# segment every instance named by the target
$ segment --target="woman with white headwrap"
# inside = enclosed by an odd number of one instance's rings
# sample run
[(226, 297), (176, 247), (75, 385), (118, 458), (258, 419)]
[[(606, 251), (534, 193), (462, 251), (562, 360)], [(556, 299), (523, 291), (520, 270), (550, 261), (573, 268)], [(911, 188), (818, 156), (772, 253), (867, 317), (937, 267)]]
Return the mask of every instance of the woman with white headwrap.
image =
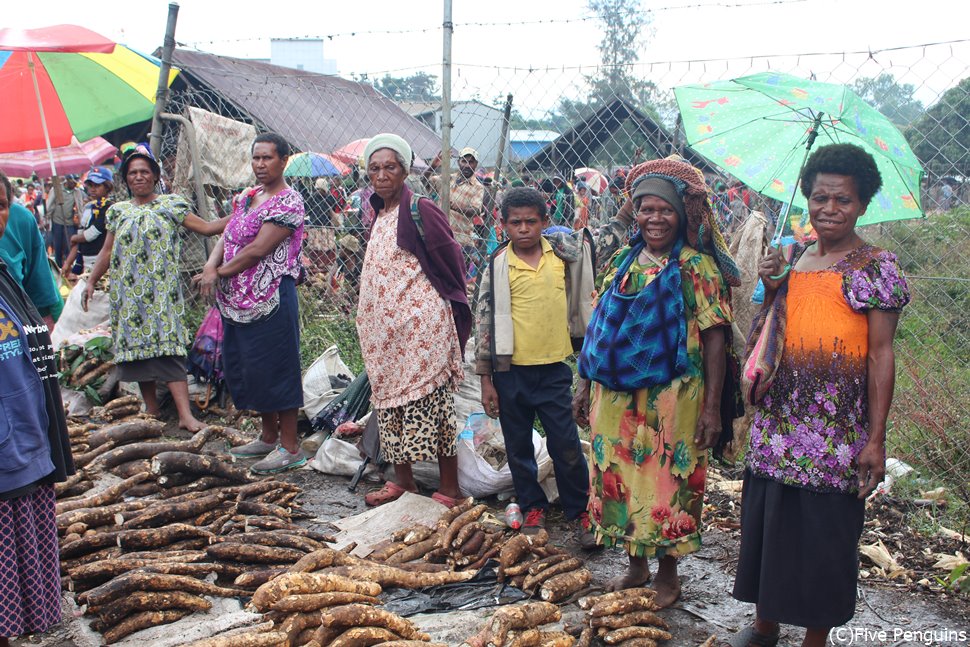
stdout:
[(471, 330), (471, 312), (466, 298), (462, 254), (444, 214), (431, 200), (413, 194), (405, 184), (413, 158), (410, 146), (398, 135), (382, 134), (373, 137), (364, 151), (366, 170), (375, 193), (369, 198), (375, 213), (361, 277), (357, 324), (365, 366), (372, 388), (372, 401), (377, 417), (384, 458), (394, 465), (395, 479), (365, 496), (367, 505), (380, 505), (397, 499), (406, 491), (417, 491), (411, 467), (416, 460), (438, 460), (441, 486), (432, 497), (450, 507), (460, 495), (457, 478), (457, 425), (453, 395), (463, 378), (462, 354)]

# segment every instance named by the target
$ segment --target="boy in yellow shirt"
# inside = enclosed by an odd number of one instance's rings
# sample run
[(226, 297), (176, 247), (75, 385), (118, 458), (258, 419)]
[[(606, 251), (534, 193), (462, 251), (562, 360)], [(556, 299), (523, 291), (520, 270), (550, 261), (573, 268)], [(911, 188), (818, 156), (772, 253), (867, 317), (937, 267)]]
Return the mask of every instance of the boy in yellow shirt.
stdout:
[(496, 250), (483, 274), (476, 311), (476, 371), (481, 377), (484, 413), (500, 420), (513, 482), (519, 502), (526, 515), (523, 531), (531, 534), (544, 527), (548, 501), (538, 481), (531, 431), (537, 415), (543, 425), (564, 513), (575, 525), (580, 546), (589, 549), (596, 545), (589, 528), (587, 512), (589, 474), (571, 409), (572, 370), (564, 362), (573, 352), (575, 343), (581, 343), (591, 312), (591, 296), (593, 288), (593, 241), (587, 230), (543, 235), (550, 222), (544, 197), (535, 189), (519, 187), (508, 190), (502, 201), (501, 221), (509, 241)]

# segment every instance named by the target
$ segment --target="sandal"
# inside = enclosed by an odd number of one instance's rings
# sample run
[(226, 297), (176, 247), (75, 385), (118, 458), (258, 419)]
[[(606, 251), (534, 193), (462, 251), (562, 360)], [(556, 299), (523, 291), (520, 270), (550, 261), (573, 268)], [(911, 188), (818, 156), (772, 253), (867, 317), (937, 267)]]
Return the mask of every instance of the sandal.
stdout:
[(751, 644), (757, 647), (776, 647), (779, 639), (779, 632), (772, 635), (763, 634), (756, 630), (755, 626), (752, 624), (735, 634), (731, 636), (727, 644), (733, 647), (746, 647)]
[(459, 497), (454, 498), (446, 496), (439, 492), (432, 493), (431, 499), (449, 508), (457, 506), (463, 500)]
[(374, 507), (382, 505), (397, 500), (406, 492), (416, 493), (416, 490), (407, 490), (392, 481), (387, 481), (381, 489), (369, 493), (365, 495), (364, 500), (366, 505)]

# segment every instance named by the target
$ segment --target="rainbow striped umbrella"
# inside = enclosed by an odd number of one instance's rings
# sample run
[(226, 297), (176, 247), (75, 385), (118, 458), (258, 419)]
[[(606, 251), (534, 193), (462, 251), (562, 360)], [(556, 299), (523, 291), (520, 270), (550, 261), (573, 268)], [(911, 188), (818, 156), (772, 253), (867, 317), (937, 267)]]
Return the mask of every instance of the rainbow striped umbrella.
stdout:
[[(84, 28), (70, 24), (29, 30), (0, 29), (0, 124), (0, 154), (71, 145), (71, 140), (86, 141), (115, 129), (152, 118), (160, 64), (158, 60), (139, 53)], [(168, 84), (174, 80), (178, 70), (172, 70)], [(50, 153), (51, 170), (55, 175), (54, 158)]]

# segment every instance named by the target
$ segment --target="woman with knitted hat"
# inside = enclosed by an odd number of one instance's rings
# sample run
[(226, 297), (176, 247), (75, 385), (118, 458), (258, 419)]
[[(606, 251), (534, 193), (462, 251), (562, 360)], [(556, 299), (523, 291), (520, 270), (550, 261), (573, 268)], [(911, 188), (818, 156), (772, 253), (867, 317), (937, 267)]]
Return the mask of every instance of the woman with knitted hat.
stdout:
[(381, 505), (417, 489), (411, 463), (421, 460), (438, 460), (441, 486), (431, 497), (451, 507), (459, 495), (457, 475), (457, 424), (453, 394), (463, 379), (462, 354), (471, 330), (471, 314), (465, 291), (465, 267), (461, 251), (444, 214), (431, 200), (413, 194), (405, 184), (413, 159), (411, 148), (400, 136), (385, 133), (372, 138), (363, 152), (367, 173), (375, 192), (369, 199), (377, 215), (372, 225), (360, 280), (360, 296), (356, 321), (366, 371), (372, 388), (371, 400), (377, 417), (382, 454), (394, 466), (395, 478), (364, 497), (367, 505)]
[(577, 422), (591, 425), (590, 488), (589, 514), (598, 543), (608, 546), (623, 546), (630, 557), (628, 570), (608, 583), (611, 590), (641, 586), (650, 580), (649, 557), (660, 560), (655, 583), (657, 605), (667, 607), (680, 596), (677, 558), (697, 550), (701, 545), (700, 522), (709, 449), (717, 442), (722, 426), (720, 409), (726, 362), (726, 344), (732, 319), (728, 283), (737, 283), (737, 270), (719, 239), (702, 174), (685, 162), (669, 159), (646, 162), (632, 169), (626, 181), (640, 233), (614, 255), (599, 278), (597, 303), (579, 359), (581, 382), (573, 402)]

